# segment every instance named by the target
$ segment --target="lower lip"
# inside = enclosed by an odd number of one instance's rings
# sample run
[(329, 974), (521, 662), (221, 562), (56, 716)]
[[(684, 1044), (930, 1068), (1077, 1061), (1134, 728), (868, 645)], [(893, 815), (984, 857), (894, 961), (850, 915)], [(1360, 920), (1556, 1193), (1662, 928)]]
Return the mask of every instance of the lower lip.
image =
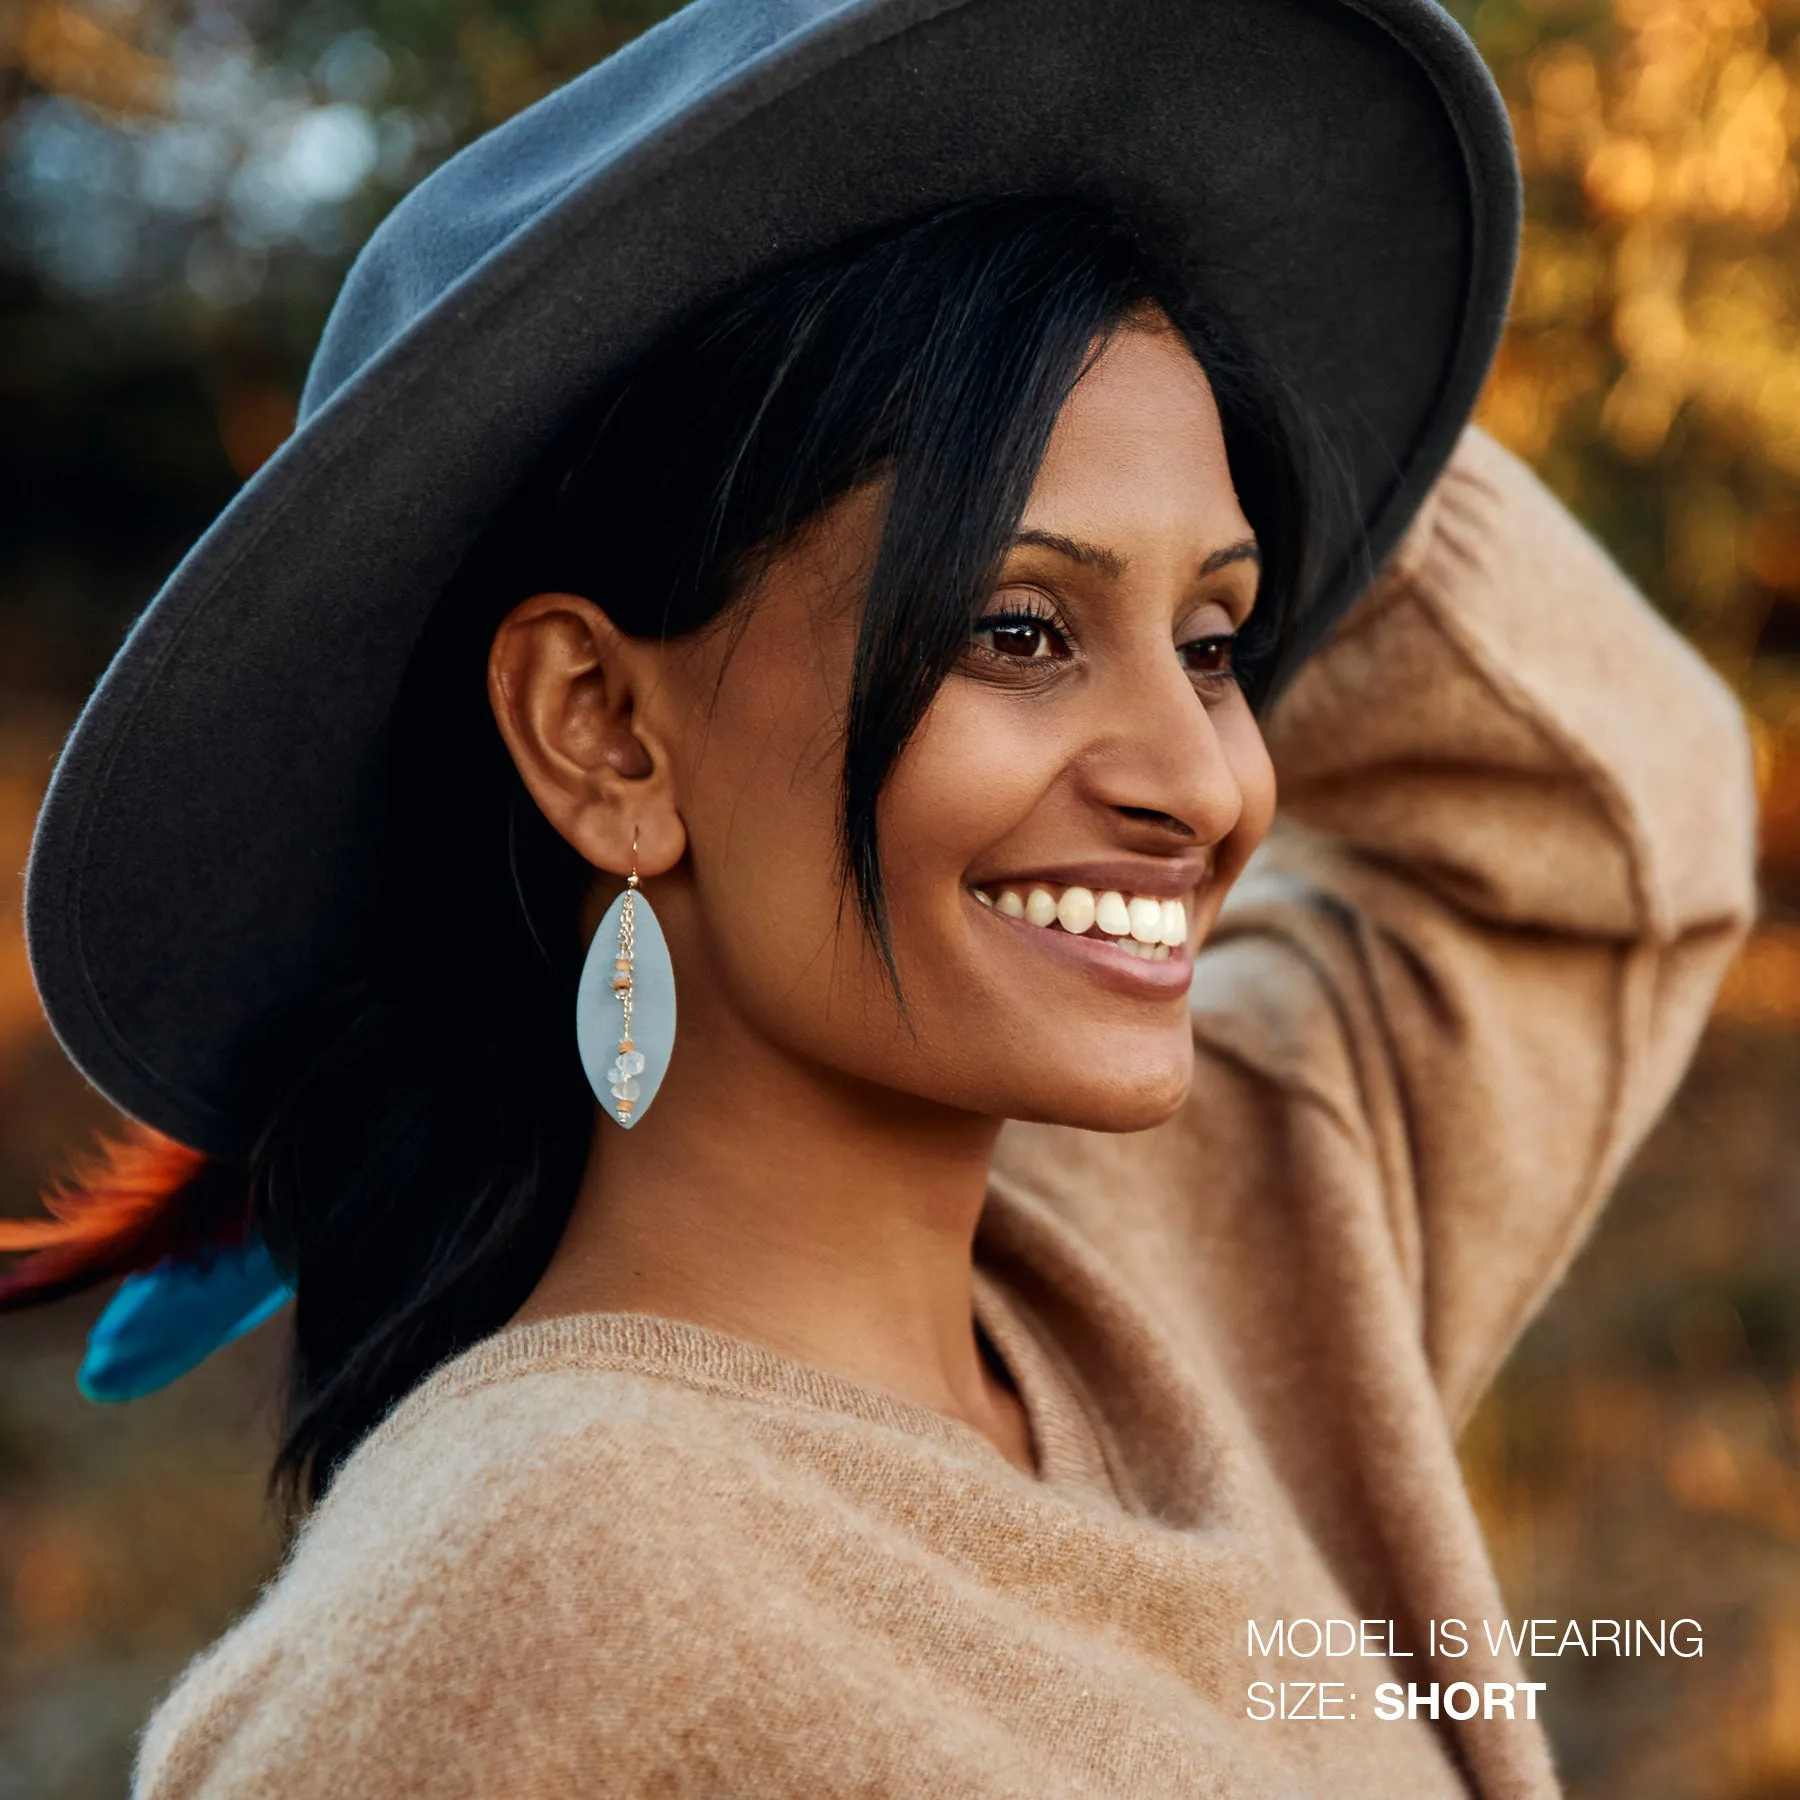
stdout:
[(980, 913), (1008, 931), (1025, 934), (1038, 949), (1088, 973), (1116, 991), (1144, 998), (1165, 998), (1186, 993), (1192, 980), (1192, 957), (1186, 945), (1173, 946), (1167, 960), (1148, 961), (1118, 948), (1106, 938), (1073, 934), (1057, 928), (1040, 927), (982, 904), (970, 895), (970, 904)]

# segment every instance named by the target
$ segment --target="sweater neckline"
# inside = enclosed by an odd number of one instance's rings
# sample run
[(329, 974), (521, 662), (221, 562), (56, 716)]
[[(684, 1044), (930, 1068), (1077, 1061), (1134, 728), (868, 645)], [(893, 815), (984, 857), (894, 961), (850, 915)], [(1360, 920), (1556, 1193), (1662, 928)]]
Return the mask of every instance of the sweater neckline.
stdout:
[(1122, 1505), (1094, 1420), (1056, 1343), (1018, 1296), (978, 1261), (973, 1268), (974, 1311), (977, 1321), (998, 1350), (1017, 1388), (1030, 1428), (1037, 1480), (1044, 1485), (1084, 1491), (1113, 1505)]
[(1038, 1327), (993, 1273), (976, 1263), (972, 1280), (975, 1319), (1006, 1365), (1027, 1418), (1036, 1467), (1027, 1477), (979, 1430), (934, 1409), (787, 1355), (763, 1344), (698, 1322), (651, 1313), (622, 1311), (571, 1314), (504, 1328), (442, 1366), (401, 1404), (376, 1436), (405, 1431), (409, 1420), (461, 1395), (519, 1376), (560, 1371), (619, 1372), (666, 1380), (727, 1398), (832, 1412), (935, 1443), (991, 1464), (1013, 1478), (1086, 1491), (1119, 1504), (1092, 1423)]

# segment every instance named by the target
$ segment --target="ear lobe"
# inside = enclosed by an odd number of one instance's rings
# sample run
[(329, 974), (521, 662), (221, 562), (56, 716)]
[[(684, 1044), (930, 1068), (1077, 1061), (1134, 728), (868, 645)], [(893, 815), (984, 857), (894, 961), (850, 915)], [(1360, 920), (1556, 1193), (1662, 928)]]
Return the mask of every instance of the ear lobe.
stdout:
[(643, 705), (658, 673), (660, 646), (628, 639), (591, 600), (568, 594), (538, 594), (521, 603), (501, 622), (490, 647), (487, 672), (490, 703), (501, 735), (529, 793), (555, 829), (593, 865), (622, 875), (629, 869), (634, 831), (640, 873), (661, 873), (685, 851), (685, 834), (674, 806), (670, 759)]

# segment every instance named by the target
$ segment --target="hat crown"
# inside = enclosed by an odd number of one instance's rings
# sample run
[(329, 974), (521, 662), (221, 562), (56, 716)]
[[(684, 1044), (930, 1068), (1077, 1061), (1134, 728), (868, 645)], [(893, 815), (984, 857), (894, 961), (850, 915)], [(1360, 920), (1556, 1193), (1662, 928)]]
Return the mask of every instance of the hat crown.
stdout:
[[(702, 97), (751, 69), (760, 59), (827, 21), (870, 10), (869, 0), (692, 0), (582, 74), (467, 145), (409, 192), (377, 228), (354, 261), (324, 328), (301, 395), (299, 417), (304, 422), (495, 253), (601, 169), (614, 170), (663, 126), (681, 121)], [(939, 8), (939, 2), (902, 9), (914, 18)], [(891, 22), (897, 9), (890, 4), (881, 9)]]

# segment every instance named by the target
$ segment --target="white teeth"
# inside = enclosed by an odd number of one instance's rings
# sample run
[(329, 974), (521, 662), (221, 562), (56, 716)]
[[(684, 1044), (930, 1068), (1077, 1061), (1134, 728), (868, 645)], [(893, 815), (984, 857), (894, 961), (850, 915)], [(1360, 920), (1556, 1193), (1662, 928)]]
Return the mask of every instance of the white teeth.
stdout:
[(1020, 918), (1042, 929), (1055, 925), (1071, 935), (1084, 935), (1093, 930), (1114, 942), (1117, 947), (1147, 960), (1163, 960), (1188, 941), (1188, 913), (1183, 900), (1126, 895), (1112, 889), (1097, 894), (1082, 886), (1069, 886), (1057, 899), (1045, 887), (1033, 885), (1023, 896), (1017, 888), (1000, 888), (997, 898), (982, 888), (971, 889), (978, 902), (1012, 918)]
[(1142, 944), (1130, 938), (1112, 940), (1117, 948), (1146, 961), (1156, 961), (1165, 960), (1172, 954), (1169, 946), (1158, 944), (1152, 945)]
[(1108, 936), (1124, 938), (1130, 934), (1131, 926), (1130, 914), (1123, 896), (1116, 891), (1108, 890), (1100, 894), (1097, 899), (1095, 924), (1100, 931)]
[(1057, 904), (1056, 917), (1064, 931), (1077, 935), (1085, 933), (1095, 922), (1096, 904), (1091, 890), (1077, 885), (1065, 890)]

